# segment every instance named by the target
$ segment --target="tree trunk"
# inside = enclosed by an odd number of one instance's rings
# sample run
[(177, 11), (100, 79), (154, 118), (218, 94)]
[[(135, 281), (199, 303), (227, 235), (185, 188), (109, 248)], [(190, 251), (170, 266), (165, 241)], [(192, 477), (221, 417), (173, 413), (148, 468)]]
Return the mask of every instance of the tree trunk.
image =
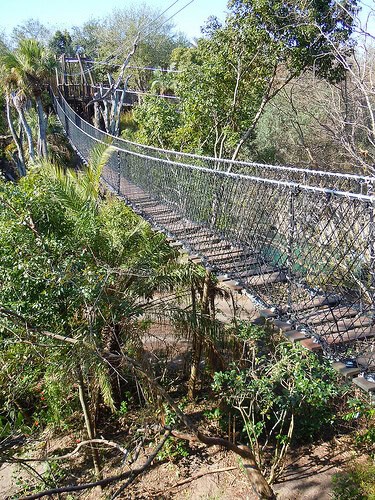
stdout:
[(21, 142), (14, 128), (13, 121), (12, 121), (10, 105), (8, 95), (6, 98), (6, 110), (8, 123), (9, 127), (13, 140), (16, 144), (18, 155), (17, 166), (18, 172), (20, 177), (25, 176), (26, 174), (25, 160)]
[[(84, 416), (86, 429), (88, 436), (89, 440), (95, 439), (95, 435), (89, 411), (89, 407), (86, 399), (84, 382), (83, 379), (82, 372), (80, 367), (78, 367), (78, 380), (79, 398)], [(101, 476), (100, 461), (98, 451), (95, 447), (95, 445), (91, 445), (93, 462), (96, 478), (100, 480), (102, 478)]]
[(44, 158), (48, 157), (48, 153), (47, 138), (46, 139), (47, 132), (47, 121), (44, 112), (42, 103), (40, 95), (36, 99), (36, 105), (38, 117), (39, 132), (38, 137), (38, 155)]
[[(193, 334), (192, 357), (190, 376), (188, 384), (188, 395), (189, 399), (194, 399), (196, 391), (196, 384), (198, 379), (199, 373), (199, 367), (201, 359), (202, 350), (203, 342), (203, 333), (196, 328)], [(209, 308), (209, 293), (211, 274), (207, 269), (204, 280), (203, 287), (201, 305), (201, 311), (202, 315), (207, 316)]]
[(94, 119), (93, 123), (95, 128), (100, 129), (100, 113), (99, 104), (100, 103), (96, 102), (94, 104)]
[(25, 132), (27, 139), (29, 152), (29, 156), (32, 162), (33, 161), (35, 160), (35, 153), (34, 146), (31, 129), (26, 119), (23, 108), (17, 107), (16, 108), (17, 110), (19, 115), (20, 121)]

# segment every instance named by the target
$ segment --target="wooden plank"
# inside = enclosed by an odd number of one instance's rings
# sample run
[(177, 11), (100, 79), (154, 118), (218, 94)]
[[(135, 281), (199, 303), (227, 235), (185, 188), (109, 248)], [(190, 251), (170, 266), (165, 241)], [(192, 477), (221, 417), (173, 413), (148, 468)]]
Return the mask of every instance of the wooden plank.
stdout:
[(250, 269), (243, 271), (238, 272), (234, 271), (233, 272), (239, 279), (257, 275), (271, 273), (271, 272), (275, 272), (275, 267), (266, 265), (262, 265), (264, 266), (255, 266)]
[(350, 368), (345, 365), (344, 363), (340, 362), (334, 362), (333, 364), (332, 362), (332, 367), (346, 379), (352, 378), (354, 376), (361, 372), (361, 369), (357, 367)]
[[(340, 303), (340, 298), (336, 296), (329, 297), (319, 297), (311, 298), (311, 300), (304, 301), (300, 303), (293, 306), (293, 311), (295, 312), (307, 310), (317, 308), (328, 305), (336, 305)], [(281, 309), (281, 313), (286, 313), (288, 312), (287, 308)]]
[(293, 325), (290, 323), (277, 319), (276, 319), (272, 321), (272, 324), (277, 328), (285, 332), (291, 331), (293, 329)]
[(356, 377), (353, 379), (353, 383), (357, 385), (359, 387), (367, 392), (374, 392), (375, 390), (375, 382), (372, 382), (367, 380), (363, 377)]
[(360, 328), (365, 328), (373, 325), (373, 320), (366, 317), (360, 317), (356, 319), (352, 318), (348, 318), (347, 320), (343, 320), (336, 323), (327, 323), (324, 325), (317, 325), (314, 331), (321, 335), (340, 333)]
[(250, 286), (262, 286), (279, 282), (284, 282), (286, 281), (286, 277), (284, 273), (282, 272), (275, 272), (267, 274), (263, 274), (246, 279), (245, 282)]
[(344, 332), (341, 332), (336, 334), (321, 335), (321, 337), (327, 344), (332, 345), (342, 344), (358, 340), (367, 338), (371, 338), (375, 336), (375, 326), (364, 328), (358, 328)]
[(297, 318), (299, 323), (307, 323), (311, 325), (321, 324), (327, 322), (340, 320), (340, 319), (353, 317), (357, 315), (358, 311), (349, 307), (322, 307), (324, 308), (312, 311), (305, 315), (300, 316), (299, 314)]
[(367, 369), (370, 368), (375, 367), (375, 351), (373, 352), (365, 353), (357, 357), (356, 360), (357, 364)]
[(308, 338), (308, 339), (300, 341), (300, 345), (314, 352), (314, 351), (318, 351), (322, 350), (322, 347), (320, 343), (316, 342), (315, 342), (313, 338)]
[[(223, 266), (227, 264), (229, 265), (233, 262), (242, 262), (246, 259), (250, 259), (250, 258), (254, 259), (254, 255), (249, 253), (241, 249), (236, 249), (231, 246), (227, 254), (223, 255), (223, 252), (212, 252), (209, 257), (216, 260), (215, 261), (221, 262)], [(258, 263), (258, 260), (253, 261)]]
[[(204, 233), (202, 230), (201, 232), (186, 238), (185, 238), (188, 243), (193, 246), (201, 245), (216, 244), (222, 245), (223, 241), (218, 237), (212, 236), (210, 234)], [(225, 243), (229, 246), (231, 244)]]
[(296, 330), (291, 330), (283, 332), (286, 339), (293, 343), (303, 340), (306, 340), (307, 337), (306, 336), (303, 332)]
[(196, 248), (200, 251), (207, 250), (211, 250), (209, 249), (215, 250), (222, 249), (223, 251), (226, 250), (230, 249), (230, 246), (226, 243), (222, 241), (217, 241), (217, 242), (209, 240), (201, 243), (194, 243), (194, 247)]

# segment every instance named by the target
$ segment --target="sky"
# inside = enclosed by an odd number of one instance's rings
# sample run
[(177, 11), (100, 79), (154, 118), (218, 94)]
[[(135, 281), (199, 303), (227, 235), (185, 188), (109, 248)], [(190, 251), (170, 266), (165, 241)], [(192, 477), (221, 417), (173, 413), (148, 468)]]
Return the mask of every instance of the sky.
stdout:
[[(124, 0), (20, 0), (0, 0), (0, 29), (9, 34), (13, 28), (30, 18), (36, 19), (51, 29), (68, 29), (76, 25), (80, 25), (93, 18), (103, 17), (109, 13), (115, 8), (125, 8), (131, 5), (137, 5), (144, 3), (162, 11), (168, 8), (175, 0), (144, 0), (140, 2)], [(223, 20), (225, 15), (227, 0), (195, 0), (172, 19), (177, 29), (182, 31), (191, 39), (200, 36), (200, 27), (210, 15), (214, 15)], [(182, 7), (187, 4), (189, 0), (178, 0), (174, 6), (166, 12), (165, 16), (170, 17)]]
[[(74, 26), (80, 25), (93, 18), (103, 17), (110, 13), (114, 8), (123, 8), (144, 3), (162, 11), (175, 3), (166, 13), (165, 17), (170, 17), (191, 0), (132, 0), (27, 0), (0, 0), (0, 31), (4, 30), (9, 35), (13, 28), (30, 18), (37, 19), (52, 31), (56, 29), (68, 29)], [(182, 31), (192, 40), (200, 35), (200, 28), (211, 14), (224, 21), (225, 16), (227, 0), (192, 0), (192, 3), (174, 17), (173, 21), (178, 31)], [(360, 0), (363, 7), (361, 17), (364, 22), (369, 6), (374, 6), (374, 0)], [(375, 37), (375, 18), (371, 17), (368, 29)]]

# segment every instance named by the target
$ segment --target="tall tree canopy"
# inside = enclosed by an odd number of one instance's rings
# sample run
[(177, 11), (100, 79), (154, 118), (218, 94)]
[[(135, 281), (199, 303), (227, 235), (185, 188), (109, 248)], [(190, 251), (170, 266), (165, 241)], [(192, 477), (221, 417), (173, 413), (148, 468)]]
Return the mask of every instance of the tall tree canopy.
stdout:
[[(290, 0), (286, 1), (246, 0), (237, 0), (229, 3), (230, 11), (224, 24), (220, 24), (216, 18), (210, 18), (203, 31), (204, 36), (193, 49), (177, 50), (174, 54), (174, 63), (178, 70), (176, 92), (181, 98), (179, 109), (180, 124), (174, 145), (183, 144), (183, 148), (221, 157), (226, 156), (237, 158), (251, 142), (254, 137), (255, 128), (267, 104), (292, 80), (308, 69), (312, 69), (316, 76), (335, 82), (341, 80), (345, 74), (344, 68), (338, 61), (335, 52), (339, 51), (343, 58), (349, 55), (352, 49), (353, 16), (357, 9), (357, 0), (346, 0), (340, 3), (330, 0)], [(160, 135), (154, 130), (153, 135)]]

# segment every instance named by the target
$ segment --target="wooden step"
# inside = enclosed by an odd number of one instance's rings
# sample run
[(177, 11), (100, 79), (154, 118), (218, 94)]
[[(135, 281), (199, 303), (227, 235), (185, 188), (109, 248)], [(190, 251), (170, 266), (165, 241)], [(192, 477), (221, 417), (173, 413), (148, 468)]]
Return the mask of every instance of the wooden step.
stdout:
[(151, 209), (147, 208), (147, 214), (152, 216), (155, 215), (166, 215), (170, 214), (171, 215), (175, 214), (175, 212), (169, 208), (165, 207), (156, 207)]
[(230, 260), (226, 257), (224, 261), (220, 261), (215, 258), (212, 259), (215, 263), (221, 270), (235, 273), (233, 272), (239, 273), (247, 271), (250, 266), (260, 265), (259, 261), (255, 257), (249, 256), (242, 256), (241, 259), (234, 258)]
[(272, 324), (278, 329), (282, 330), (284, 332), (292, 331), (293, 330), (293, 326), (291, 323), (283, 321), (279, 319), (274, 319), (273, 321), (272, 319)]
[(202, 227), (199, 231), (186, 238), (191, 244), (197, 244), (201, 242), (205, 242), (209, 241), (216, 242), (220, 242), (223, 240), (222, 239), (213, 233)]
[(361, 355), (356, 358), (357, 363), (362, 367), (366, 368), (366, 369), (375, 367), (375, 352), (368, 352), (370, 353), (365, 353)]
[(348, 331), (335, 334), (321, 335), (321, 337), (327, 344), (332, 345), (342, 344), (358, 340), (367, 338), (371, 338), (375, 336), (375, 326), (364, 328), (357, 328)]
[(260, 266), (255, 265), (249, 269), (245, 271), (241, 271), (239, 272), (233, 271), (233, 275), (234, 273), (238, 279), (249, 277), (257, 275), (271, 273), (271, 272), (275, 272), (275, 268), (272, 266), (266, 266), (268, 265)]
[(286, 281), (286, 277), (284, 273), (279, 271), (280, 272), (274, 272), (251, 277), (244, 280), (245, 283), (250, 286), (262, 286), (266, 285), (280, 282), (284, 282)]
[(302, 340), (306, 340), (307, 339), (306, 335), (302, 332), (297, 330), (290, 330), (284, 332), (284, 337), (285, 335), (286, 339), (293, 343), (298, 342)]
[(339, 362), (334, 362), (333, 364), (332, 362), (332, 367), (346, 379), (352, 378), (353, 376), (357, 375), (361, 372), (361, 368), (355, 367), (350, 368), (345, 365), (345, 363)]
[(366, 317), (360, 317), (356, 319), (354, 318), (348, 318), (347, 320), (343, 320), (336, 323), (328, 323), (321, 325), (317, 325), (315, 329), (314, 329), (318, 334), (322, 335), (326, 335), (332, 333), (333, 335), (337, 332), (344, 332), (360, 328), (365, 328), (373, 325), (373, 320)]
[[(293, 305), (292, 309), (294, 312), (303, 311), (311, 309), (317, 308), (328, 305), (336, 305), (340, 303), (340, 298), (336, 296), (329, 297), (316, 297), (306, 301)], [(281, 309), (281, 313), (287, 313), (288, 309), (286, 308)]]
[(322, 347), (320, 343), (316, 342), (315, 342), (313, 338), (309, 338), (305, 340), (302, 340), (298, 343), (304, 347), (314, 352), (322, 350)]
[[(172, 214), (167, 216), (163, 215), (155, 215), (149, 216), (155, 221), (161, 223), (159, 222), (163, 222), (167, 224), (172, 223), (176, 221), (180, 221), (182, 218), (182, 217), (176, 214)], [(145, 211), (146, 215), (148, 215), (150, 214), (147, 214)]]
[(199, 228), (191, 223), (189, 224), (187, 220), (185, 224), (180, 227), (174, 228), (174, 234), (178, 235), (182, 233), (186, 240), (188, 237), (188, 235), (194, 235), (199, 229)]
[(305, 323), (309, 325), (313, 325), (340, 320), (340, 319), (353, 317), (357, 315), (358, 311), (349, 307), (338, 307), (334, 308), (330, 307), (324, 307), (324, 308), (312, 311), (307, 314), (302, 316), (298, 315), (297, 318), (299, 323)]
[(374, 392), (375, 390), (375, 382), (372, 382), (367, 380), (363, 377), (356, 377), (353, 379), (353, 383), (357, 385), (359, 387), (367, 392)]
[(221, 252), (214, 251), (210, 254), (210, 258), (214, 258), (218, 260), (219, 261), (224, 261), (232, 259), (233, 260), (235, 259), (239, 261), (242, 261), (244, 257), (254, 256), (240, 248), (232, 246), (229, 242), (228, 244), (230, 247), (230, 252), (228, 252), (228, 255), (223, 256)]
[(209, 250), (207, 251), (213, 250), (218, 251), (216, 250), (222, 249), (223, 252), (230, 250), (230, 246), (229, 244), (222, 241), (216, 241), (218, 242), (208, 240), (207, 241), (193, 244), (195, 248), (202, 252), (205, 250)]

